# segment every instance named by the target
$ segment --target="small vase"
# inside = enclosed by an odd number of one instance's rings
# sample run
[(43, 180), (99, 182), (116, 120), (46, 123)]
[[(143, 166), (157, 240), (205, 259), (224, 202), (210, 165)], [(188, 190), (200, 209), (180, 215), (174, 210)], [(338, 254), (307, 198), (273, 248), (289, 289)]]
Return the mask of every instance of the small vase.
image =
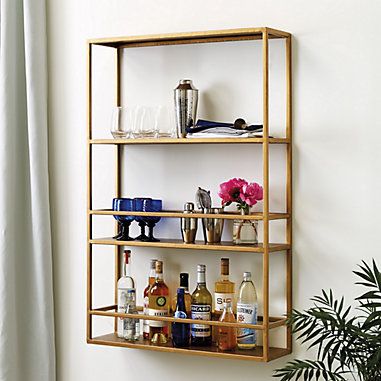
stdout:
[[(258, 220), (249, 220), (235, 219), (233, 223), (233, 244), (241, 245), (250, 244), (258, 244)], [(242, 215), (248, 215), (250, 211), (242, 209), (241, 212)]]

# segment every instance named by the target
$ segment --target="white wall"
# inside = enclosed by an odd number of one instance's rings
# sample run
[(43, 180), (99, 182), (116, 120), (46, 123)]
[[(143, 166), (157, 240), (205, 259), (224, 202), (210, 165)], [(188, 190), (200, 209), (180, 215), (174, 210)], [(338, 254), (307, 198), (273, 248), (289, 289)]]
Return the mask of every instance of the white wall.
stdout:
[[(273, 369), (283, 365), (286, 359), (261, 364), (87, 345), (85, 341), (86, 307), (86, 71), (86, 39), (97, 37), (260, 26), (268, 26), (285, 30), (293, 34), (295, 214), (294, 223), (294, 295), (296, 308), (308, 307), (308, 297), (329, 286), (349, 300), (360, 292), (353, 287), (355, 277), (350, 273), (361, 260), (380, 256), (377, 249), (381, 241), (378, 229), (381, 160), (380, 155), (380, 51), (376, 33), (381, 8), (377, 1), (321, 1), (317, 3), (302, 1), (191, 1), (101, 1), (49, 0), (48, 7), (50, 74), (50, 161), (53, 229), (58, 381), (99, 380), (116, 376), (139, 380), (153, 379), (164, 380), (205, 378), (224, 380), (237, 379), (270, 380)], [(142, 103), (145, 96), (139, 86), (147, 80), (156, 85), (147, 102), (156, 103), (166, 90), (170, 93), (180, 77), (191, 76), (205, 97), (201, 101), (200, 116), (225, 119), (242, 113), (255, 120), (260, 114), (260, 103), (256, 102), (259, 83), (255, 81), (255, 68), (260, 59), (256, 43), (251, 43), (252, 53), (244, 44), (238, 47), (234, 43), (218, 47), (210, 45), (131, 50), (126, 58), (124, 100), (134, 95)], [(218, 182), (234, 176), (262, 178), (257, 149), (230, 147), (228, 152), (211, 146), (207, 147), (155, 147), (149, 153), (145, 147), (134, 147), (128, 153), (130, 160), (126, 166), (125, 194), (149, 194), (162, 197), (168, 206), (179, 207), (184, 201), (192, 200), (195, 186), (202, 185), (213, 190), (215, 203)], [(191, 274), (193, 288), (196, 262), (207, 262), (210, 288), (218, 270), (219, 252), (200, 253), (134, 250), (134, 266), (139, 288), (144, 286), (149, 257), (159, 256), (165, 260), (168, 283), (175, 286), (177, 279), (171, 274), (187, 269)], [(100, 52), (95, 95), (96, 127), (106, 135), (113, 92), (106, 74), (113, 62), (108, 53)], [(109, 303), (111, 297), (112, 249), (96, 248), (96, 304)], [(233, 253), (231, 257), (233, 278), (238, 283), (242, 269), (250, 268), (256, 275), (259, 290), (261, 258)], [(283, 255), (279, 254), (273, 261), (274, 312), (281, 311)], [(99, 207), (107, 207), (112, 194), (112, 176), (96, 179)], [(273, 189), (281, 192), (282, 167), (275, 165), (283, 157), (282, 147), (274, 150), (274, 168)], [(272, 50), (274, 79), (272, 85), (276, 86), (281, 75), (277, 58), (281, 57), (282, 47), (276, 44)], [(178, 228), (172, 223), (160, 222), (158, 233), (168, 236)], [(113, 168), (105, 148), (97, 159), (105, 170)], [(281, 122), (276, 119), (281, 104), (279, 95), (273, 106), (272, 120), (277, 127)], [(96, 227), (96, 232), (111, 231), (104, 218)], [(111, 323), (102, 321), (95, 325), (100, 332), (110, 330)], [(274, 207), (282, 208), (281, 198), (277, 192), (272, 200)], [(243, 166), (226, 161), (226, 155), (243, 162)], [(137, 161), (145, 171), (157, 170), (148, 176), (138, 171)], [(304, 350), (296, 346), (294, 355), (304, 356)], [(140, 73), (139, 81), (133, 80), (132, 73)], [(181, 171), (186, 163), (190, 177)], [(204, 162), (209, 157), (214, 157), (214, 163)], [(254, 112), (250, 107), (250, 102), (256, 105)], [(213, 68), (204, 62), (214, 62)], [(197, 167), (189, 169), (196, 160)], [(282, 341), (278, 334), (274, 341)]]

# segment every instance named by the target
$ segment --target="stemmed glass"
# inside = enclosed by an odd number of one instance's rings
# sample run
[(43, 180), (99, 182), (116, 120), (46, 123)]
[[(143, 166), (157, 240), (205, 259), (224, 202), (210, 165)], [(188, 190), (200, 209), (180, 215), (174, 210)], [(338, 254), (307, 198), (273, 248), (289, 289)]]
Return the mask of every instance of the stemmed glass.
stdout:
[[(132, 222), (135, 218), (134, 216), (118, 215), (114, 215), (114, 218), (119, 222), (120, 229), (117, 235), (113, 238), (117, 240), (124, 241), (130, 241), (135, 239), (129, 236), (129, 228)], [(115, 211), (135, 211), (135, 203), (134, 199), (126, 198), (113, 198), (112, 209)]]
[[(141, 232), (139, 236), (134, 239), (142, 241), (146, 241), (150, 238), (145, 234), (145, 228), (147, 220), (147, 216), (135, 216), (135, 219), (140, 227), (141, 228)], [(145, 211), (144, 208), (144, 203), (152, 199), (148, 198), (136, 198), (134, 199), (135, 203), (135, 211)]]
[[(149, 229), (148, 237), (144, 240), (147, 242), (159, 242), (160, 240), (154, 237), (153, 234), (153, 229), (157, 222), (161, 221), (161, 217), (153, 216), (145, 216), (146, 223)], [(154, 199), (148, 199), (143, 202), (143, 211), (148, 212), (158, 212), (162, 211), (162, 200)]]

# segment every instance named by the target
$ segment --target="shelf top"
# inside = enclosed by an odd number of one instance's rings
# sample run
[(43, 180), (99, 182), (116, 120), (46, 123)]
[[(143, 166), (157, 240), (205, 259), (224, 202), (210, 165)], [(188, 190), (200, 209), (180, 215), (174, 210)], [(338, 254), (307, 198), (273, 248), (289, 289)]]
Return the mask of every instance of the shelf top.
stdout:
[(259, 27), (257, 28), (246, 28), (219, 30), (192, 32), (172, 33), (149, 35), (132, 36), (90, 39), (88, 41), (89, 44), (99, 45), (116, 48), (121, 48), (145, 46), (154, 46), (169, 45), (186, 44), (229, 41), (252, 40), (262, 39), (264, 33), (268, 33), (269, 38), (287, 38), (291, 36), (290, 33), (266, 27)]

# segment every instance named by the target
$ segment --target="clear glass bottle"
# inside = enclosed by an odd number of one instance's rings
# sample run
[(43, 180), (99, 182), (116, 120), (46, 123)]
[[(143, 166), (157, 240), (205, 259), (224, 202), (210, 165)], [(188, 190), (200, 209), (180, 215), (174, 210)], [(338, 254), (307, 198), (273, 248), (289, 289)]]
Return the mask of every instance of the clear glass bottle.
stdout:
[[(169, 290), (163, 279), (163, 261), (156, 261), (155, 266), (155, 270), (156, 274), (154, 283), (149, 290), (148, 295), (149, 302), (148, 305), (148, 314), (151, 316), (169, 316), (170, 302)], [(163, 321), (159, 321), (149, 320), (149, 326), (150, 330), (149, 337), (154, 344), (163, 344), (168, 342), (168, 323)]]
[[(124, 321), (124, 338), (129, 341), (135, 341), (139, 340), (140, 334), (140, 320), (135, 318), (125, 318)], [(135, 289), (129, 289), (127, 292), (127, 302), (126, 313), (138, 314), (136, 306), (136, 293)]]
[[(124, 250), (123, 264), (122, 271), (122, 277), (118, 280), (117, 284), (118, 296), (118, 313), (125, 313), (127, 308), (128, 292), (129, 290), (134, 289), (135, 291), (135, 284), (134, 280), (130, 274), (130, 264), (131, 250)], [(124, 318), (118, 318), (117, 323), (117, 336), (121, 338), (125, 337), (124, 336), (124, 329), (125, 323)]]
[[(174, 347), (188, 347), (190, 339), (190, 328), (188, 323), (184, 323), (174, 322), (172, 325), (172, 342)], [(183, 319), (189, 316), (186, 311), (185, 298), (185, 292), (184, 288), (178, 288), (177, 293), (177, 301), (176, 308), (174, 314), (175, 318)]]
[[(148, 284), (144, 290), (143, 294), (144, 300), (143, 309), (143, 313), (144, 315), (148, 315), (149, 303), (148, 294), (150, 287), (154, 284), (156, 272), (155, 271), (155, 266), (157, 259), (151, 259), (150, 264), (150, 270), (148, 278)], [(143, 338), (145, 339), (149, 339), (149, 321), (147, 320), (143, 320)]]
[[(237, 322), (242, 323), (253, 324), (257, 324), (257, 311), (258, 307), (257, 296), (256, 290), (254, 284), (251, 279), (251, 272), (243, 272), (243, 280), (240, 286), (238, 295), (237, 304)], [(256, 345), (256, 332), (254, 329), (246, 328), (238, 328), (238, 347), (241, 349), (253, 349)]]
[[(212, 302), (212, 297), (206, 286), (206, 278), (205, 274), (207, 266), (199, 264), (197, 267), (197, 283), (196, 288), (192, 295), (191, 314), (191, 319), (202, 320), (211, 320)], [(191, 344), (195, 346), (210, 346), (212, 341), (211, 328), (209, 325), (197, 324), (191, 324)]]
[[(187, 315), (190, 316), (191, 310), (191, 296), (189, 292), (189, 274), (187, 273), (180, 273), (180, 288), (184, 289), (184, 296), (186, 311)], [(173, 298), (172, 303), (172, 311), (176, 311), (177, 299), (177, 295)]]
[[(237, 329), (233, 327), (229, 327), (219, 326), (218, 329), (218, 348), (223, 351), (227, 351), (236, 349), (237, 344)], [(232, 304), (229, 300), (223, 303), (223, 312), (219, 320), (221, 322), (235, 322), (235, 317), (232, 308)]]

